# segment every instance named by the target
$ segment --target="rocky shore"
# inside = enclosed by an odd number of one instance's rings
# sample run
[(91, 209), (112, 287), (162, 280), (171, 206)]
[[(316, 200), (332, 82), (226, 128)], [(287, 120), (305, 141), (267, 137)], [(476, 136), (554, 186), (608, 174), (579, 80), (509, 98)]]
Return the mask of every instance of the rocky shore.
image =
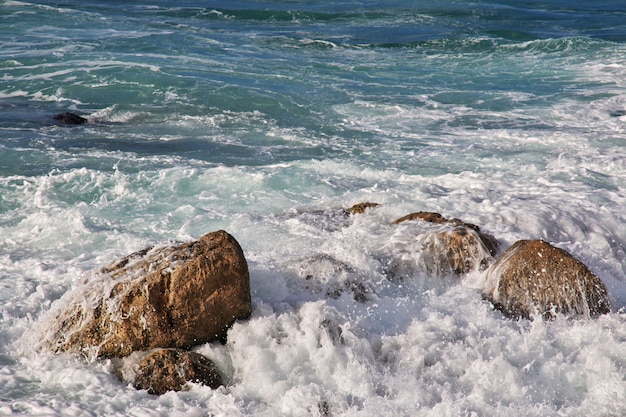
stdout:
[[(42, 345), (51, 352), (77, 354), (91, 361), (103, 358), (114, 358), (117, 374), (121, 381), (154, 394), (186, 389), (188, 380), (215, 388), (223, 384), (221, 373), (209, 359), (189, 349), (215, 340), (227, 344), (227, 332), (234, 322), (248, 318), (252, 311), (248, 266), (239, 243), (226, 231), (215, 231), (193, 242), (149, 248), (124, 257), (85, 278), (82, 284), (62, 297), (63, 310), (56, 311), (52, 324), (41, 335)], [(553, 318), (558, 315), (592, 318), (611, 312), (610, 298), (605, 285), (584, 264), (565, 251), (541, 240), (520, 240), (502, 252), (497, 238), (482, 232), (478, 226), (432, 212), (414, 212), (393, 221), (393, 227), (410, 222), (422, 222), (425, 227), (419, 238), (418, 254), (426, 272), (433, 277), (450, 276), (462, 279), (467, 273), (479, 271), (484, 278), (481, 292), (506, 319)], [(342, 285), (326, 291), (326, 297), (337, 297), (344, 291), (351, 291), (358, 302), (368, 302), (368, 288), (364, 283), (347, 280)], [(316, 257), (301, 261), (327, 266), (332, 273), (340, 273), (350, 268), (329, 257), (323, 259)], [(366, 202), (338, 211), (342, 217), (349, 218), (377, 208), (379, 204)], [(386, 273), (391, 282), (403, 273), (402, 259), (390, 259), (386, 265)]]

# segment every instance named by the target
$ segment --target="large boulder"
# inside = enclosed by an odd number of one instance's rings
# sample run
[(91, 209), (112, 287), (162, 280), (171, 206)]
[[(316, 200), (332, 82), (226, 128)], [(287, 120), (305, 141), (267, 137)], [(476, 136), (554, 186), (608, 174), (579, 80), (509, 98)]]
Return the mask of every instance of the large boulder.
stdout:
[(487, 272), (484, 290), (485, 295), (507, 316), (515, 318), (530, 318), (537, 314), (550, 319), (556, 314), (575, 315), (593, 317), (610, 312), (610, 301), (608, 293), (602, 281), (590, 271), (587, 267), (564, 250), (557, 248), (542, 240), (520, 240), (510, 247)]
[(462, 274), (475, 270), (485, 270), (493, 260), (498, 248), (498, 242), (492, 237), (481, 232), (478, 226), (455, 219), (447, 219), (438, 213), (428, 212), (415, 212), (393, 221), (393, 224), (399, 224), (410, 221), (421, 221), (435, 226), (426, 228), (420, 231), (422, 242), (420, 255), (424, 258), (428, 273), (432, 275), (444, 275), (449, 273)]
[(148, 249), (132, 254), (106, 267), (85, 281), (83, 285), (60, 299), (64, 307), (48, 327), (44, 341), (53, 351), (81, 353), (88, 357), (124, 357), (135, 351), (143, 351), (158, 347), (184, 348), (225, 338), (227, 330), (235, 320), (246, 318), (251, 314), (251, 299), (248, 267), (241, 248), (235, 239), (223, 230), (206, 235), (194, 242)]
[(199, 353), (177, 349), (155, 349), (147, 352), (136, 352), (123, 359), (117, 374), (122, 381), (133, 386), (138, 389), (146, 389), (150, 394), (161, 395), (169, 391), (179, 391), (188, 389), (188, 382), (200, 383), (215, 389), (224, 384), (220, 373), (212, 361)]

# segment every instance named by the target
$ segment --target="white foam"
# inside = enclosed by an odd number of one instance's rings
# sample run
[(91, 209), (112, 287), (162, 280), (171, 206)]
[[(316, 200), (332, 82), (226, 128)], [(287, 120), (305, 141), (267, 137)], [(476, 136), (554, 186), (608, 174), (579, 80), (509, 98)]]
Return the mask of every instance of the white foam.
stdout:
[(21, 90), (15, 90), (17, 91), (5, 92), (0, 92), (0, 98), (4, 98), (23, 97), (28, 96), (29, 93), (25, 91)]
[[(25, 158), (25, 172), (0, 179), (0, 415), (290, 416), (434, 416), (617, 416), (626, 414), (626, 241), (624, 131), (624, 48), (621, 44), (579, 39), (497, 43), (488, 38), (488, 52), (463, 47), (483, 44), (485, 37), (468, 37), (449, 50), (446, 38), (387, 52), (384, 47), (340, 47), (341, 34), (330, 34), (332, 41), (303, 30), (295, 41), (274, 24), (270, 35), (257, 34), (257, 23), (243, 19), (207, 20), (205, 14), (222, 15), (209, 9), (132, 6), (133, 18), (121, 23), (100, 15), (107, 26), (84, 31), (95, 39), (70, 46), (73, 34), (47, 26), (32, 27), (29, 36), (53, 42), (52, 49), (28, 49), (34, 42), (8, 44), (9, 61), (0, 98), (13, 102), (36, 101), (38, 109), (68, 102), (75, 109), (94, 108), (89, 120), (105, 122), (75, 129), (55, 127), (26, 132), (9, 129), (2, 149)], [(112, 361), (86, 363), (76, 358), (35, 352), (28, 332), (42, 325), (62, 295), (80, 285), (92, 270), (137, 250), (172, 239), (189, 240), (216, 229), (226, 229), (238, 239), (249, 262), (254, 310), (251, 319), (234, 324), (227, 344), (205, 344), (194, 349), (214, 360), (225, 375), (227, 386), (214, 391), (195, 383), (189, 391), (155, 397), (122, 384), (114, 375)], [(450, 274), (431, 274), (421, 251), (425, 241), (417, 225), (390, 225), (393, 220), (414, 211), (435, 211), (473, 223), (499, 240), (503, 250), (519, 239), (542, 238), (571, 252), (604, 281), (614, 301), (614, 312), (597, 320), (510, 321), (480, 295), (486, 276), (475, 270), (462, 279)], [(172, 45), (177, 51), (112, 53), (111, 60), (93, 58), (93, 50), (160, 33), (170, 41), (178, 29), (205, 43)], [(243, 146), (263, 156), (251, 164), (230, 154), (177, 154), (176, 141)], [(113, 105), (98, 90), (87, 100), (81, 91), (125, 85), (143, 88), (139, 107), (127, 102)], [(262, 91), (279, 86), (286, 108), (256, 110), (244, 90)], [(79, 18), (84, 11), (11, 1), (2, 4), (31, 13), (76, 13)], [(359, 215), (346, 216), (342, 210), (364, 200), (381, 204)], [(439, 17), (389, 15), (380, 27)], [(319, 150), (284, 160), (273, 150)], [(149, 31), (134, 27), (142, 10), (150, 10)], [(298, 88), (319, 89), (310, 107)], [(392, 276), (389, 266), (400, 261), (402, 276)], [(193, 10), (193, 23), (182, 25), (183, 15)], [(293, 69), (304, 63), (310, 80)], [(307, 61), (290, 62), (294, 50)], [(137, 152), (120, 150), (132, 140)], [(322, 48), (282, 48), (284, 44)], [(61, 63), (53, 53), (67, 56)], [(100, 75), (114, 72), (115, 80)]]
[[(183, 415), (185, 411), (218, 415), (319, 415), (326, 411), (334, 415), (462, 415), (469, 411), (479, 415), (529, 416), (621, 414), (622, 408), (625, 326), (622, 312), (592, 321), (509, 322), (479, 295), (480, 272), (470, 276), (468, 281), (429, 278), (417, 261), (403, 281), (389, 281), (383, 265), (386, 257), (407, 256), (419, 242), (388, 223), (397, 217), (417, 210), (433, 210), (477, 224), (500, 239), (505, 247), (520, 238), (543, 237), (568, 249), (585, 262), (608, 284), (618, 309), (626, 305), (623, 263), (622, 215), (611, 209), (625, 204), (623, 193), (568, 180), (581, 174), (574, 159), (563, 157), (544, 170), (528, 167), (523, 181), (512, 182), (513, 172), (526, 165), (522, 160), (497, 172), (461, 172), (435, 176), (411, 175), (383, 167), (362, 167), (350, 161), (304, 161), (257, 167), (217, 167), (171, 159), (169, 169), (151, 169), (151, 162), (126, 153), (111, 172), (75, 168), (35, 178), (17, 177), (0, 182), (1, 189), (18, 204), (17, 222), (1, 217), (3, 244), (2, 274), (16, 283), (4, 293), (1, 337), (5, 346), (26, 332), (48, 307), (89, 270), (145, 246), (174, 237), (187, 239), (223, 227), (241, 242), (250, 264), (254, 307), (253, 317), (232, 327), (227, 345), (204, 345), (197, 349), (216, 361), (226, 374), (228, 386), (216, 392), (196, 385), (189, 392), (153, 397), (119, 383), (106, 364), (91, 366), (65, 357), (23, 356), (0, 377), (10, 388), (27, 379), (28, 400), (20, 399), (17, 388), (11, 388), (9, 402), (2, 405), (4, 413), (68, 415), (89, 411), (94, 414)], [(384, 203), (361, 214), (344, 218), (340, 208), (365, 200)], [(365, 302), (355, 297), (355, 288), (369, 289)], [(142, 169), (127, 169), (136, 162)]]

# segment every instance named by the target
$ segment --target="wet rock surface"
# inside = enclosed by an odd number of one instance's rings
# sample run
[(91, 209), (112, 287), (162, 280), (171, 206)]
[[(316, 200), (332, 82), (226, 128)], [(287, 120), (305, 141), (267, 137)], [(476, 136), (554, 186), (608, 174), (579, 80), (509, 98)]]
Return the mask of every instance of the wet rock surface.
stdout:
[(451, 273), (458, 275), (467, 273), (473, 270), (485, 270), (492, 261), (497, 252), (498, 244), (496, 239), (481, 232), (478, 226), (455, 219), (444, 218), (441, 214), (432, 212), (415, 212), (397, 219), (391, 223), (397, 225), (412, 221), (421, 221), (436, 225), (440, 225), (441, 227), (424, 231), (421, 235), (422, 243), (420, 250), (425, 263), (425, 267), (431, 276)]
[(556, 314), (561, 314), (588, 317), (596, 317), (610, 312), (610, 302), (607, 290), (601, 280), (590, 271), (587, 267), (564, 250), (557, 248), (542, 240), (520, 240), (510, 247), (488, 271), (484, 291), (486, 295), (505, 315), (515, 318), (529, 318), (536, 314), (550, 319)]
[(200, 383), (215, 389), (223, 385), (222, 376), (213, 362), (199, 353), (177, 349), (157, 349), (147, 352), (137, 352), (124, 359), (117, 373), (120, 380), (141, 390), (147, 390), (150, 394), (161, 395), (169, 391), (179, 391), (188, 389), (188, 382)]
[(69, 302), (66, 309), (60, 312), (47, 335), (48, 346), (54, 351), (80, 353), (88, 357), (122, 357), (134, 352), (158, 347), (186, 348), (212, 341), (225, 339), (228, 328), (238, 319), (247, 318), (251, 312), (250, 282), (247, 264), (240, 246), (232, 236), (222, 230), (205, 235), (195, 242), (141, 251), (124, 258), (104, 268), (75, 292), (66, 296), (76, 302)]

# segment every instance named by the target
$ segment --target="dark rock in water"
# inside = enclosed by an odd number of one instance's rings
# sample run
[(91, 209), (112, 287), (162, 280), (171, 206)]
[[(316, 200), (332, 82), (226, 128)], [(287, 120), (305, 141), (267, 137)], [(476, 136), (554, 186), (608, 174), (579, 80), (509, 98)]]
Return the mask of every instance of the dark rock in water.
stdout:
[(63, 113), (52, 115), (52, 119), (62, 124), (73, 125), (80, 125), (88, 123), (88, 119), (82, 117), (76, 114), (68, 112)]
[(323, 400), (318, 403), (318, 410), (320, 417), (329, 417), (331, 416), (329, 403), (327, 401)]
[(187, 389), (187, 382), (200, 383), (215, 389), (224, 384), (220, 373), (212, 361), (199, 353), (178, 349), (157, 349), (147, 352), (137, 352), (124, 359), (117, 375), (123, 382), (133, 385), (136, 389), (147, 390), (150, 394), (161, 395), (169, 391), (179, 391)]
[(606, 288), (600, 279), (591, 272), (587, 267), (564, 250), (557, 248), (542, 240), (520, 240), (510, 247), (487, 272), (484, 290), (485, 295), (507, 316), (515, 318), (531, 318), (535, 313), (548, 319), (557, 314), (577, 316), (593, 317), (610, 312), (610, 300)]
[(354, 205), (348, 209), (345, 210), (346, 214), (350, 215), (351, 214), (363, 214), (366, 210), (366, 209), (375, 207), (379, 205), (378, 203), (367, 202), (363, 202)]
[(626, 110), (622, 109), (618, 110), (615, 110), (610, 113), (610, 116), (613, 117), (621, 117), (626, 116)]
[(75, 352), (90, 357), (124, 357), (134, 352), (158, 348), (185, 348), (212, 341), (225, 339), (228, 328), (238, 319), (247, 318), (251, 312), (251, 299), (248, 267), (240, 246), (232, 236), (222, 230), (205, 235), (195, 242), (140, 251), (104, 268), (81, 287), (63, 297), (60, 302), (68, 304), (56, 317), (44, 336), (45, 343), (55, 352)]
[(442, 226), (441, 228), (424, 232), (422, 250), (422, 256), (427, 264), (426, 268), (430, 275), (439, 275), (451, 272), (455, 274), (464, 274), (476, 269), (485, 270), (493, 260), (498, 248), (498, 242), (491, 236), (481, 233), (478, 226), (455, 219), (446, 219), (438, 213), (428, 212), (416, 212), (395, 220), (392, 224), (399, 224), (405, 222), (418, 220)]

